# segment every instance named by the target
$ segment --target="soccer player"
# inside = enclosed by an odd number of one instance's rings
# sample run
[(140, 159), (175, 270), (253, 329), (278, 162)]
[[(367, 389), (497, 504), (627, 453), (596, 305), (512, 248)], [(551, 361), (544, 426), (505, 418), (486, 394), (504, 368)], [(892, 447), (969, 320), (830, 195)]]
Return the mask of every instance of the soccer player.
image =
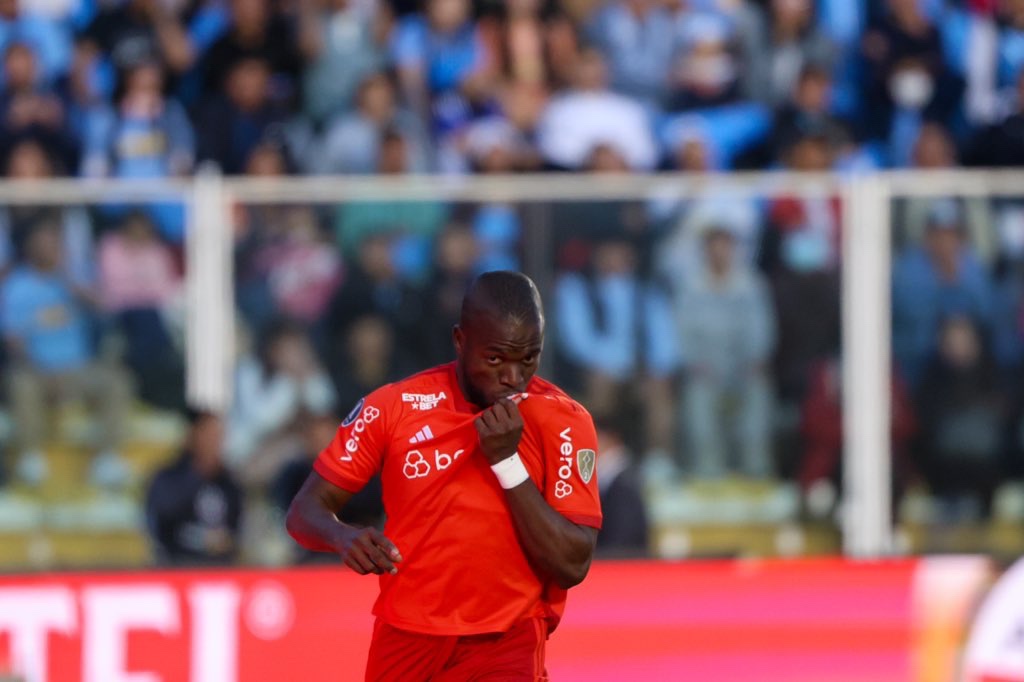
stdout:
[[(500, 271), (481, 274), (468, 289), (453, 336), (457, 359), (371, 392), (350, 411), (289, 508), (288, 533), (307, 549), (337, 553), (358, 574), (380, 574), (380, 594), (374, 608), (376, 619), (365, 679), (377, 681), (545, 680), (544, 643), (563, 613), (567, 589), (581, 582), (589, 570), (601, 516), (596, 476), (596, 433), (589, 413), (554, 385), (535, 376), (543, 346), (544, 319), (539, 292), (531, 279), (520, 273)], [(381, 472), (386, 521), (384, 531), (343, 525), (334, 515), (376, 472)]]

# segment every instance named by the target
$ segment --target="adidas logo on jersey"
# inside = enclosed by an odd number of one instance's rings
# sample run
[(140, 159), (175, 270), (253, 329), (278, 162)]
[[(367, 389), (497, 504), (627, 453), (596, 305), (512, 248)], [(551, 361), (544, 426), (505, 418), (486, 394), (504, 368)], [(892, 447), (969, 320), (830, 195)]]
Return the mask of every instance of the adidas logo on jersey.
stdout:
[(410, 443), (418, 443), (435, 438), (428, 424), (424, 426), (412, 437), (408, 439)]

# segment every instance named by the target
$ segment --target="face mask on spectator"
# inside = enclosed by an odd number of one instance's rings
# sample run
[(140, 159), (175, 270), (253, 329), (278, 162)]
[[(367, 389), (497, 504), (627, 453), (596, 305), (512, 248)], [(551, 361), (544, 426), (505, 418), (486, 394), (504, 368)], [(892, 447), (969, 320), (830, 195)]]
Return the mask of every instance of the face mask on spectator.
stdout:
[(915, 110), (921, 109), (931, 100), (934, 90), (934, 83), (932, 78), (925, 70), (916, 69), (904, 69), (897, 72), (890, 78), (889, 86), (890, 94), (896, 104), (901, 108)]
[(732, 82), (736, 75), (736, 69), (732, 59), (728, 54), (692, 56), (687, 59), (684, 68), (684, 76), (687, 83), (699, 87), (713, 89), (721, 88)]
[(825, 269), (828, 262), (830, 248), (826, 236), (815, 231), (805, 230), (799, 230), (787, 234), (782, 243), (782, 259), (786, 266), (793, 271), (803, 273), (816, 271)]

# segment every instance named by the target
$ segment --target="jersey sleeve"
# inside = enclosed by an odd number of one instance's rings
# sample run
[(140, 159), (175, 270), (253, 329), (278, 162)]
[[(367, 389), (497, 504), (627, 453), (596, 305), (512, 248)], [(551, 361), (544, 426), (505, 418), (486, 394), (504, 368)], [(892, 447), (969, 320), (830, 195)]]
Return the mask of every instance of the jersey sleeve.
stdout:
[(380, 469), (388, 447), (392, 405), (390, 386), (385, 386), (360, 399), (341, 423), (332, 441), (319, 455), (314, 463), (314, 470), (331, 483), (352, 493), (357, 493)]
[(576, 524), (600, 528), (602, 523), (602, 516), (597, 477), (597, 439), (594, 424), (588, 412), (576, 403), (570, 403), (549, 415), (544, 423), (543, 440), (545, 473), (542, 493), (551, 507)]

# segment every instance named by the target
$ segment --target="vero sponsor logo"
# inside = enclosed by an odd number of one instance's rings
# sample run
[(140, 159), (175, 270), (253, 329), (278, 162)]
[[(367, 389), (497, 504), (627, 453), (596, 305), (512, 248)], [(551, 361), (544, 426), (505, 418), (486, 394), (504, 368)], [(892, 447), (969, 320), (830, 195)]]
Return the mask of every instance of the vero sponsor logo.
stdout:
[(372, 423), (379, 417), (381, 413), (379, 409), (373, 406), (367, 406), (362, 410), (362, 414), (351, 423), (350, 435), (345, 444), (345, 453), (339, 457), (339, 461), (352, 461), (353, 456), (359, 449), (360, 440), (368, 425)]
[(559, 460), (560, 464), (558, 471), (558, 479), (555, 484), (554, 491), (556, 497), (560, 499), (572, 494), (573, 490), (573, 486), (568, 481), (572, 474), (573, 452), (573, 442), (571, 436), (571, 427), (567, 427), (559, 435), (561, 441), (559, 450), (560, 456)]

